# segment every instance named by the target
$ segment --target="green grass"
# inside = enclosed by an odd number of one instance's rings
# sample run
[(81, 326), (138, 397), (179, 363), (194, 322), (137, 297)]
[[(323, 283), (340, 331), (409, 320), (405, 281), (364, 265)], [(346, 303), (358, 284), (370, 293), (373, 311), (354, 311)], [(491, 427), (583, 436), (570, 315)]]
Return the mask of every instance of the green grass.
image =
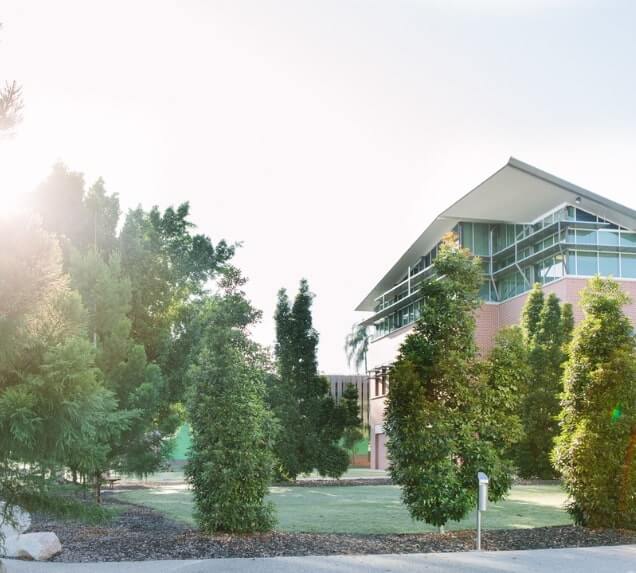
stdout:
[[(272, 487), (269, 498), (276, 506), (278, 518), (277, 530), (291, 532), (360, 533), (408, 533), (436, 531), (435, 527), (413, 521), (400, 500), (398, 486), (333, 486), (329, 487)], [(514, 486), (505, 501), (490, 505), (482, 520), (483, 528), (527, 528), (543, 526), (571, 524), (571, 520), (563, 508), (565, 495), (559, 486)], [(118, 494), (119, 499), (152, 507), (176, 519), (193, 525), (191, 493), (183, 488), (169, 486), (164, 488), (131, 491)], [(461, 521), (447, 524), (447, 530), (474, 529), (475, 517), (474, 512)]]

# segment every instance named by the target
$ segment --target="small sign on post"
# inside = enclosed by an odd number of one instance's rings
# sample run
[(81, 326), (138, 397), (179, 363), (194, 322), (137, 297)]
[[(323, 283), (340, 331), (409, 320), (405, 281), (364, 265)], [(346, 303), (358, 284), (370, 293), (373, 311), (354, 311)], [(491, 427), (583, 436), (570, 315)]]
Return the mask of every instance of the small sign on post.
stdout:
[(477, 476), (478, 486), (477, 524), (477, 537), (476, 548), (479, 552), (481, 549), (481, 512), (487, 510), (489, 477), (483, 472), (478, 472)]

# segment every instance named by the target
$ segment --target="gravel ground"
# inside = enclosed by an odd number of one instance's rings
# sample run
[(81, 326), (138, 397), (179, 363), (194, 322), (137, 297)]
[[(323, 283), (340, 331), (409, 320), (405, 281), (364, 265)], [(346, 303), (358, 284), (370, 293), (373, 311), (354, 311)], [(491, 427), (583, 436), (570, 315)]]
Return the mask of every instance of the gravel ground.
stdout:
[[(117, 502), (108, 495), (104, 502), (110, 506), (120, 505), (120, 514), (106, 525), (93, 526), (72, 522), (60, 522), (42, 515), (33, 515), (33, 530), (55, 531), (63, 544), (63, 552), (52, 561), (71, 562), (104, 561), (133, 561), (155, 559), (196, 559), (234, 557), (263, 557), (288, 556), (447, 552), (474, 550), (475, 531), (448, 532), (444, 534), (363, 535), (278, 533), (259, 535), (225, 535), (207, 536), (169, 519), (149, 508)], [(482, 533), (482, 547), (486, 550), (505, 550), (636, 544), (636, 531), (594, 530), (571, 526), (516, 530), (490, 530)]]

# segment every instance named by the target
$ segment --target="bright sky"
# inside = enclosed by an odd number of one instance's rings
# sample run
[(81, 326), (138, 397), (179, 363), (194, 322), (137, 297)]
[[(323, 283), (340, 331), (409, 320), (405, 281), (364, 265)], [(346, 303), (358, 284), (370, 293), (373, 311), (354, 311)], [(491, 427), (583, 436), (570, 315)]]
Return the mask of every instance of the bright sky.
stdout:
[(0, 191), (5, 209), (44, 178), (56, 159), (85, 174), (89, 182), (103, 175), (109, 191), (119, 192), (124, 208), (191, 202), (194, 221), (207, 235), (244, 243), (236, 261), (250, 278), (248, 292), (265, 317), (254, 333), (259, 341), (271, 345), (274, 337), (272, 315), (279, 286), (295, 291), (299, 278), (307, 277), (316, 296), (313, 319), (321, 335), (319, 366), (326, 373), (347, 372), (342, 340), (359, 316), (353, 309), (437, 213), (505, 163), (510, 155), (625, 204), (636, 208), (636, 1), (461, 0), (226, 0), (69, 1), (1, 0), (0, 79), (16, 79), (24, 86), (25, 118), (14, 140), (0, 142)]

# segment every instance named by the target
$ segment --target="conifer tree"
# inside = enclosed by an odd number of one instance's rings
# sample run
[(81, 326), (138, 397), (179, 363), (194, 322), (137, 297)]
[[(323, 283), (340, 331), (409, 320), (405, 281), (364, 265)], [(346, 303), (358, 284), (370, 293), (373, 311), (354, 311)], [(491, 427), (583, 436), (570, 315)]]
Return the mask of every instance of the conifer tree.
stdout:
[[(522, 403), (522, 416), (524, 428), (524, 436), (516, 449), (516, 460), (519, 474), (523, 477), (538, 477), (542, 479), (552, 479), (556, 474), (550, 459), (550, 455), (558, 429), (557, 417), (560, 411), (559, 398), (562, 388), (561, 384), (562, 366), (565, 359), (564, 344), (567, 331), (572, 326), (563, 323), (561, 307), (558, 297), (553, 293), (544, 298), (539, 285), (535, 285), (529, 296), (524, 310), (522, 323), (528, 352), (528, 360), (531, 372), (527, 392)], [(571, 307), (567, 312), (566, 319), (572, 323)]]
[(354, 384), (348, 384), (345, 389), (342, 395), (340, 404), (345, 413), (346, 418), (345, 425), (345, 429), (343, 435), (343, 444), (345, 448), (353, 453), (356, 442), (362, 439), (364, 435), (362, 425), (362, 421), (360, 417), (360, 408), (358, 390)]
[(295, 479), (300, 473), (308, 473), (316, 469), (322, 475), (339, 477), (348, 467), (348, 453), (338, 445), (346, 425), (346, 414), (342, 407), (337, 406), (330, 395), (327, 379), (318, 374), (317, 356), (318, 334), (312, 324), (311, 308), (313, 296), (310, 292), (307, 281), (303, 279), (293, 304), (290, 309), (289, 299), (284, 288), (279, 293), (275, 319), (277, 340), (276, 345), (277, 376), (270, 384), (270, 403), (281, 424), (281, 431), (275, 445), (279, 477), (286, 479)]
[(560, 432), (553, 455), (556, 468), (560, 471), (565, 488), (573, 500), (568, 509), (576, 523), (593, 527), (636, 528), (636, 350), (632, 325), (621, 308), (630, 301), (615, 280), (596, 277), (590, 280), (582, 294), (581, 305), (586, 316), (575, 329), (564, 377), (563, 409), (560, 419)]
[(423, 302), (420, 318), (401, 346), (398, 358), (391, 369), (385, 423), (391, 460), (391, 477), (402, 489), (402, 498), (413, 518), (441, 527), (451, 520), (461, 520), (475, 505), (476, 477), (477, 471), (485, 471), (490, 477), (489, 496), (494, 500), (505, 494), (511, 483), (510, 468), (501, 455), (499, 446), (489, 434), (493, 427), (480, 403), (484, 390), (480, 388), (474, 338), (475, 322), (474, 313), (480, 304), (479, 291), (482, 280), (481, 262), (466, 250), (458, 247), (455, 235), (446, 236), (434, 264), (436, 277), (424, 281), (420, 290)]

